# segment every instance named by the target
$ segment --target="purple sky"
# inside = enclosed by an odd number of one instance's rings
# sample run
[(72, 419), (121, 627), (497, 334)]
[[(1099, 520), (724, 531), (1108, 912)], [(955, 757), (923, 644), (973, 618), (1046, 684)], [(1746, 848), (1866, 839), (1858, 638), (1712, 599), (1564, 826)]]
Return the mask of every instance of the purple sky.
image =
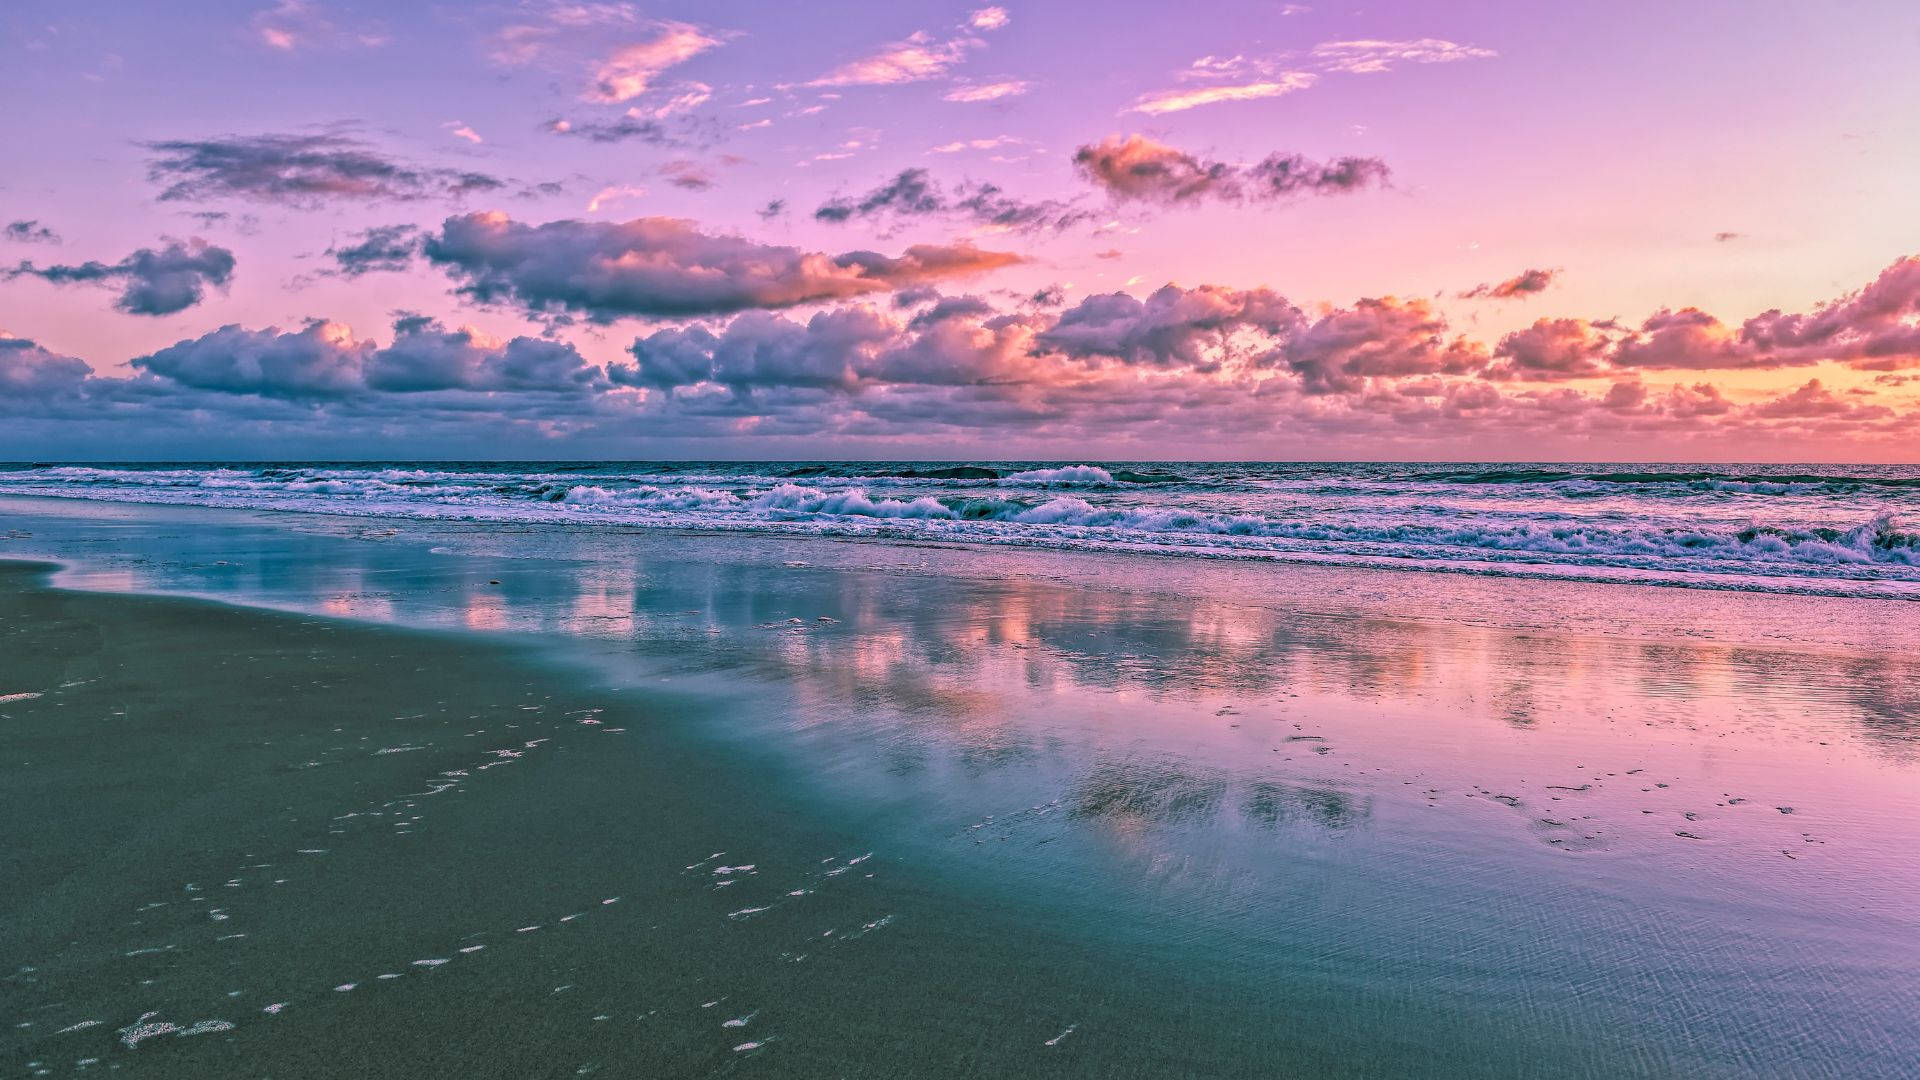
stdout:
[(0, 137), (0, 455), (11, 457), (381, 456), (1371, 458), (1914, 460), (1920, 360), (1920, 8), (1905, 0), (1616, 2), (1073, 4), (376, 4), (310, 0), (154, 5), (16, 0), (0, 11)]

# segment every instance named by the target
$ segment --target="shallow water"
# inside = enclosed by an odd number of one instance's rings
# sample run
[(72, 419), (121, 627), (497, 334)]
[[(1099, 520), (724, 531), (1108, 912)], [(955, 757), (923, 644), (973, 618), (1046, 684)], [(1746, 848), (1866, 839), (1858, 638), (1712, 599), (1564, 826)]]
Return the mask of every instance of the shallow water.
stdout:
[[(489, 781), (414, 800), (432, 812), (328, 843), (261, 826), (286, 859), (326, 867), (303, 892), (230, 912), (286, 944), (246, 1016), (186, 989), (140, 995), (122, 984), (147, 957), (90, 956), (84, 995), (6, 992), (37, 1011), (22, 1048), (62, 1072), (89, 1055), (130, 1068), (189, 1070), (223, 1044), (265, 1063), (355, 1041), (354, 1023), (403, 1038), (409, 1022), (445, 1037), (511, 1028), (518, 1061), (620, 1071), (981, 1075), (1902, 1076), (1920, 1047), (1920, 691), (1916, 618), (1902, 602), (1215, 564), (822, 541), (389, 522), (19, 500), (6, 504), (1, 556), (64, 556), (68, 587), (177, 593), (404, 626), (482, 631), (540, 660), (526, 697), (484, 703), (539, 731), (498, 746), (412, 710), (368, 711), (394, 677), (355, 699), (354, 738), (296, 772), (314, 805), (360, 813), (454, 768)], [(76, 921), (77, 950), (122, 933), (141, 897), (184, 885), (148, 865), (117, 883), (129, 902)], [(183, 933), (150, 944), (182, 979), (196, 987), (222, 969)], [(48, 694), (0, 710), (51, 715), (63, 690), (0, 660), (0, 691)], [(236, 1028), (125, 1041), (118, 1033), (156, 1005), (176, 1028), (213, 1018)], [(551, 1004), (567, 982), (601, 1002), (579, 1015)], [(366, 901), (368, 884), (392, 880), (406, 903)], [(610, 725), (589, 708), (640, 710), (649, 718)], [(33, 959), (44, 973), (82, 960), (58, 949)]]

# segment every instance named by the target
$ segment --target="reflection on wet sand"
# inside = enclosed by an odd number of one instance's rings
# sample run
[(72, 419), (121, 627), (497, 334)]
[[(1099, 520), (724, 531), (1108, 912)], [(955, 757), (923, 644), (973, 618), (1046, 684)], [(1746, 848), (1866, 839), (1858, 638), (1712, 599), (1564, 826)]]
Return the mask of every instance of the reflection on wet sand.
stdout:
[(1365, 823), (1371, 811), (1367, 801), (1335, 786), (1261, 781), (1239, 784), (1223, 773), (1192, 775), (1170, 767), (1103, 763), (1075, 783), (1065, 800), (1068, 815), (1077, 819), (1094, 819), (1121, 827), (1133, 822), (1193, 826), (1217, 825), (1222, 813), (1235, 814), (1243, 822), (1271, 830), (1284, 826), (1311, 826), (1328, 829), (1346, 829)]

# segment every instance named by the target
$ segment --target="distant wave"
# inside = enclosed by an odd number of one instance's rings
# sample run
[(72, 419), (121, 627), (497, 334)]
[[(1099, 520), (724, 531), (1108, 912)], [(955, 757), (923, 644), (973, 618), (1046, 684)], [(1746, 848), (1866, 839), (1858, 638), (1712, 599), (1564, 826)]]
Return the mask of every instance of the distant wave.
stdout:
[(781, 477), (792, 479), (832, 477), (858, 479), (969, 481), (992, 481), (1007, 484), (1071, 485), (1162, 484), (1189, 483), (1189, 479), (1173, 472), (1138, 472), (1124, 469), (1114, 471), (1087, 465), (1007, 471), (975, 465), (896, 469), (856, 465), (803, 465), (780, 472)]
[(1455, 571), (1591, 576), (1709, 587), (1920, 596), (1920, 500), (1920, 470), (1885, 467), (1820, 473), (1803, 469), (1623, 469), (1535, 466), (1049, 464), (1010, 462), (939, 464), (679, 463), (280, 463), (257, 465), (46, 465), (0, 469), (0, 493), (353, 515), (901, 538), (1227, 558), (1270, 558)]
[(1465, 484), (1559, 484), (1571, 481), (1595, 485), (1640, 486), (1674, 485), (1698, 491), (1722, 491), (1761, 494), (1796, 493), (1822, 489), (1836, 493), (1875, 489), (1920, 490), (1920, 477), (1887, 477), (1793, 473), (1755, 474), (1706, 471), (1646, 472), (1582, 472), (1542, 469), (1491, 469), (1466, 472), (1427, 474), (1426, 478)]

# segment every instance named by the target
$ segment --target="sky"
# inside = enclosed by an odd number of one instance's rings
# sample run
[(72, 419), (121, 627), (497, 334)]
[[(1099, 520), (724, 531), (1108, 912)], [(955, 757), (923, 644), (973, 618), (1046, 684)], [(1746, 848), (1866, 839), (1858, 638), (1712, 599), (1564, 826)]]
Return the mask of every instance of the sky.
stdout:
[(693, 3), (12, 0), (0, 8), (0, 352), (0, 457), (16, 459), (579, 458), (873, 458), (1916, 461), (1920, 442), (1920, 6), (1905, 0), (1315, 2)]

